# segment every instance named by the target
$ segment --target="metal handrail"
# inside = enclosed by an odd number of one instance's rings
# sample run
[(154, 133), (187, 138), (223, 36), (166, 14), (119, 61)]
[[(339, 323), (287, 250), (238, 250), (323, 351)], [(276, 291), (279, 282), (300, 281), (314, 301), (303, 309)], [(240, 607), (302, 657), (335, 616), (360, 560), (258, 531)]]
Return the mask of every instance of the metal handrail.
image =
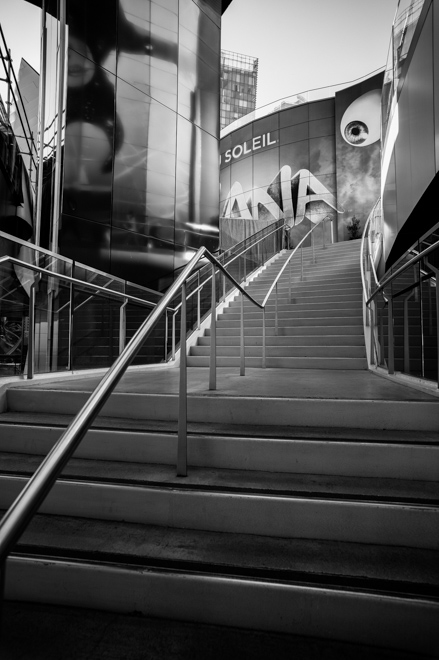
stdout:
[[(0, 569), (4, 575), (4, 564), (9, 553), (39, 508), (67, 463), (115, 388), (146, 339), (178, 291), (182, 289), (182, 299), (185, 300), (185, 283), (200, 260), (205, 257), (212, 263), (212, 269), (219, 268), (234, 284), (241, 293), (261, 307), (206, 249), (201, 247), (177, 278), (174, 283), (146, 319), (86, 402), (36, 471), (5, 515), (0, 523)], [(186, 387), (186, 362), (185, 357), (180, 362), (180, 379), (179, 408), (180, 415), (179, 422), (177, 460), (177, 474), (185, 477), (187, 460), (187, 440), (186, 417), (187, 396)], [(212, 325), (215, 326), (216, 311), (214, 291), (212, 286)], [(182, 315), (182, 335), (185, 334), (185, 304)], [(185, 354), (185, 346), (182, 345), (182, 358)]]
[(433, 244), (414, 257), (409, 261), (403, 265), (389, 277), (384, 281), (383, 281), (369, 298), (366, 302), (366, 306), (374, 299), (377, 294), (384, 290), (394, 279), (400, 275), (406, 270), (418, 262), (432, 252), (439, 248), (439, 240)]
[(287, 266), (291, 261), (299, 247), (301, 247), (303, 243), (312, 233), (316, 228), (324, 223), (331, 216), (326, 216), (321, 222), (314, 225), (301, 240), (296, 247), (295, 247), (276, 277), (271, 286), (263, 301), (262, 305), (265, 306), (273, 290), (277, 285), (280, 278), (285, 270)]
[[(95, 275), (100, 275), (108, 277), (108, 274), (93, 267), (75, 261), (69, 258), (21, 239), (13, 235), (6, 232), (0, 231), (0, 237), (17, 244), (30, 249), (35, 252), (41, 253), (44, 255), (52, 257), (54, 260), (89, 271)], [(138, 284), (136, 284), (113, 275), (111, 275), (112, 280), (134, 286), (140, 290), (162, 297), (163, 293)]]
[(111, 296), (119, 298), (128, 299), (135, 304), (146, 306), (150, 308), (155, 307), (156, 303), (149, 302), (136, 297), (97, 285), (74, 278), (70, 276), (53, 271), (49, 271), (41, 267), (28, 263), (7, 255), (8, 256), (0, 257), (0, 266), (4, 263), (9, 262), (41, 274), (45, 274), (50, 277), (65, 281), (78, 286), (94, 289), (97, 294), (105, 294), (106, 297)]

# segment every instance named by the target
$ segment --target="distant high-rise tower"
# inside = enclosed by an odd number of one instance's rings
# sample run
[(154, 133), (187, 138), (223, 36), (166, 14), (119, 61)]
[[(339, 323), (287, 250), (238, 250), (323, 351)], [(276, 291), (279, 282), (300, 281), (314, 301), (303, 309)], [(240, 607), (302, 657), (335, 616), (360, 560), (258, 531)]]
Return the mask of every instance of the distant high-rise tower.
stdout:
[(220, 113), (221, 129), (243, 116), (254, 110), (256, 106), (256, 102), (258, 67), (258, 59), (256, 58), (228, 51), (221, 50), (221, 100)]

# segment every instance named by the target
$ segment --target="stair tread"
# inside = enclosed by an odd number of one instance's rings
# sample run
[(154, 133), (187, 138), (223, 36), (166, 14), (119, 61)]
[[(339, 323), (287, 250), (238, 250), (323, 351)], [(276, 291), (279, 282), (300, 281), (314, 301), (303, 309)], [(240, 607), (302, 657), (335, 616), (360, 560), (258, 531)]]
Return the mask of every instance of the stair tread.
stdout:
[(303, 539), (293, 539), (164, 527), (146, 524), (93, 520), (66, 516), (37, 514), (17, 547), (18, 552), (44, 553), (53, 556), (72, 557), (137, 565), (232, 574), (260, 578), (295, 581), (315, 581), (336, 586), (365, 587), (410, 592), (439, 597), (439, 566), (435, 551), (402, 547)]
[[(217, 468), (191, 467), (188, 476), (183, 479), (175, 475), (175, 466), (169, 465), (72, 458), (61, 474), (61, 479), (125, 484), (131, 486), (193, 489), (211, 492), (228, 492), (269, 496), (340, 499), (354, 501), (405, 503), (439, 506), (439, 483), (433, 482), (364, 477), (348, 477), (332, 475), (299, 474)], [(2, 475), (14, 476), (32, 475), (41, 463), (42, 456), (24, 454), (0, 453), (0, 471)]]
[[(343, 442), (350, 441), (381, 443), (386, 442), (399, 444), (404, 443), (414, 443), (439, 444), (439, 432), (418, 430), (418, 431), (375, 429), (362, 428), (295, 426), (283, 426), (243, 424), (196, 422), (189, 420), (187, 426), (189, 434), (203, 434), (241, 437), (280, 438), (286, 439), (330, 440)], [(99, 416), (91, 427), (95, 429), (111, 429), (143, 432), (148, 431), (163, 433), (176, 433), (178, 429), (178, 422), (168, 420), (149, 420)], [(0, 424), (29, 425), (67, 427), (74, 417), (70, 415), (51, 413), (36, 413), (24, 412), (7, 412), (0, 414)]]

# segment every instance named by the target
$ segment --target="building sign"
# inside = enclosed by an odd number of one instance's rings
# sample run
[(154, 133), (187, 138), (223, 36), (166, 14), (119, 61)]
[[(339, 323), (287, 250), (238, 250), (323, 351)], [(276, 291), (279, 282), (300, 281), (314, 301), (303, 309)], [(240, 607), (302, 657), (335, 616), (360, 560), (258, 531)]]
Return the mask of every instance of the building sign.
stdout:
[[(259, 136), (258, 136), (237, 145), (232, 149), (227, 150), (224, 155), (224, 161), (226, 164), (241, 157), (241, 156), (249, 154), (259, 149), (266, 147), (275, 145), (278, 141), (272, 138), (270, 132)], [(222, 156), (220, 162), (222, 164)]]

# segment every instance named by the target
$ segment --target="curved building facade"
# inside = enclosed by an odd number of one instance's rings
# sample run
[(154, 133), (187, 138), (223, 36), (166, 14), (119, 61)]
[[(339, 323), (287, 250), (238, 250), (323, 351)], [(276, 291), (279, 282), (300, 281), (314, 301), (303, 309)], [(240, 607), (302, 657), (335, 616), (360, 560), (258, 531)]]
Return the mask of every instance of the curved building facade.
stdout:
[(250, 122), (232, 131), (221, 139), (221, 175), (220, 212), (223, 243), (232, 242), (279, 218), (285, 218), (291, 228), (290, 237), (294, 246), (312, 226), (326, 219), (331, 220), (333, 241), (346, 240), (352, 233), (352, 223), (357, 223), (357, 232), (361, 231), (370, 210), (379, 195), (380, 185), (380, 104), (383, 75), (378, 74), (340, 91), (334, 97), (290, 106), (285, 104), (267, 116)]

